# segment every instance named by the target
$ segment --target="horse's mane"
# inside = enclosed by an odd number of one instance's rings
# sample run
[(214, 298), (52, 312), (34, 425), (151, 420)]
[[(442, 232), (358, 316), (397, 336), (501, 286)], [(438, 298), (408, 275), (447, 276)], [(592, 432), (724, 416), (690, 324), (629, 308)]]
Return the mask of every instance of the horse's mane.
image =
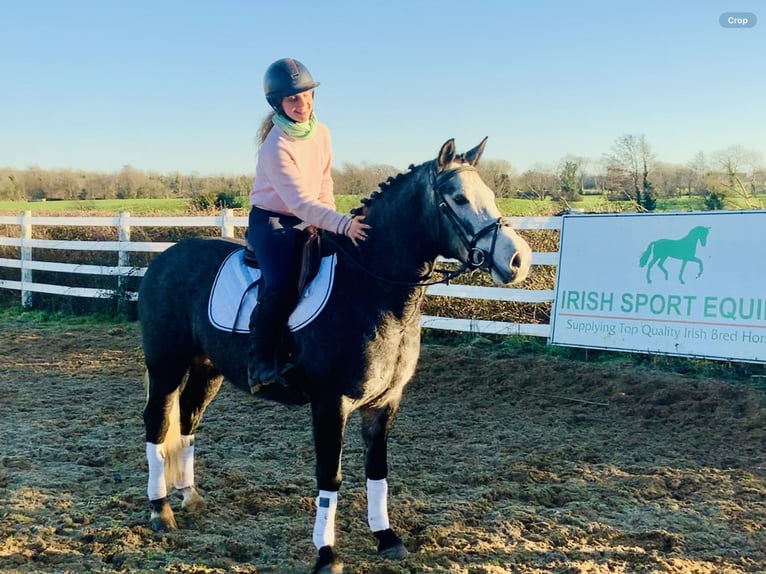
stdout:
[(401, 172), (394, 176), (389, 177), (378, 185), (378, 189), (370, 193), (370, 195), (361, 199), (361, 205), (351, 209), (350, 212), (353, 216), (366, 216), (369, 208), (373, 204), (381, 197), (383, 193), (392, 189), (400, 187), (402, 183), (415, 173), (419, 172), (421, 168), (434, 162), (427, 162), (419, 165), (409, 164), (407, 172)]
[[(378, 185), (378, 189), (370, 193), (370, 195), (360, 200), (361, 205), (351, 209), (350, 212), (352, 216), (366, 216), (370, 207), (386, 192), (394, 188), (398, 188), (414, 174), (418, 174), (427, 168), (432, 168), (437, 160), (431, 160), (418, 165), (410, 164), (406, 172), (401, 172), (394, 176), (389, 177)], [(453, 163), (464, 164), (468, 163), (464, 154), (456, 154), (453, 159)]]

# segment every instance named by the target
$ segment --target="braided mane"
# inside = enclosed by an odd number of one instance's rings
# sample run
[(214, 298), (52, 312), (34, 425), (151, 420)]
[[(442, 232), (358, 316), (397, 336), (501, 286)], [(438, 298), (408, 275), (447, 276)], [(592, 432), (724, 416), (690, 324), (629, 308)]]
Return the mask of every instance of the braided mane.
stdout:
[(404, 180), (408, 178), (422, 167), (433, 162), (427, 162), (417, 166), (413, 164), (409, 164), (407, 172), (401, 172), (394, 176), (388, 177), (385, 181), (380, 183), (377, 190), (373, 191), (369, 196), (361, 199), (361, 205), (350, 210), (352, 217), (357, 215), (366, 216), (369, 208), (373, 203), (381, 197), (383, 193), (395, 187), (399, 187)]
[[(402, 181), (422, 168), (436, 163), (433, 160), (419, 165), (409, 164), (407, 172), (401, 172), (394, 176), (389, 177), (378, 185), (379, 189), (374, 191), (367, 197), (361, 199), (361, 205), (351, 209), (350, 212), (353, 217), (359, 215), (364, 216), (367, 214), (369, 206), (381, 197), (382, 193), (389, 190), (393, 187), (400, 185)], [(462, 164), (469, 163), (465, 153), (455, 155), (453, 162)]]

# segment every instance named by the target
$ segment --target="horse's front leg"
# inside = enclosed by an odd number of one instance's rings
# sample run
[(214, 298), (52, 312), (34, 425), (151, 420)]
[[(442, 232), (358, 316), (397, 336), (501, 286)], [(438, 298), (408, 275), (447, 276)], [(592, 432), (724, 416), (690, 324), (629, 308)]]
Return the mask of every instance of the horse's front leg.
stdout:
[(701, 259), (695, 257), (691, 260), (694, 261), (698, 264), (699, 268), (697, 275), (697, 278), (700, 278), (703, 272), (703, 264)]
[(362, 424), (362, 433), (365, 445), (366, 454), (365, 465), (367, 480), (368, 525), (378, 541), (378, 553), (386, 558), (400, 559), (406, 556), (408, 552), (399, 536), (391, 529), (388, 514), (388, 490), (387, 477), (388, 473), (387, 456), (387, 443), (389, 431), (398, 407), (398, 403), (388, 404), (380, 408), (367, 408), (361, 409)]
[(683, 275), (687, 262), (687, 260), (683, 260), (680, 269), (678, 279), (681, 284), (685, 284), (684, 280), (683, 279)]
[(335, 538), (335, 518), (338, 492), (342, 481), (341, 466), (341, 453), (348, 414), (343, 407), (341, 397), (337, 397), (333, 400), (319, 401), (312, 403), (312, 418), (316, 458), (316, 476), (318, 495), (316, 499), (316, 512), (312, 540), (319, 554), (312, 573), (323, 574), (342, 574), (343, 565), (334, 552)]

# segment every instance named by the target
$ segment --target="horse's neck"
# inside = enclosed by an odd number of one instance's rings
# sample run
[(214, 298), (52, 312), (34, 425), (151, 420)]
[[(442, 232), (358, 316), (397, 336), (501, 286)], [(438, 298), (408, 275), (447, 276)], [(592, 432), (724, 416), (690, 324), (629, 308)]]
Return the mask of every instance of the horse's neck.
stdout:
[(353, 278), (350, 282), (357, 291), (362, 290), (377, 305), (403, 317), (417, 313), (424, 296), (424, 289), (416, 285), (430, 269), (437, 256), (436, 239), (439, 225), (434, 223), (434, 210), (428, 190), (423, 187), (428, 185), (427, 173), (412, 172), (401, 176), (382, 190), (368, 205), (365, 222), (371, 226), (366, 240), (350, 253), (357, 263), (348, 262), (347, 269)]
[(360, 253), (367, 265), (379, 275), (405, 282), (414, 282), (424, 273), (437, 257), (436, 236), (439, 230), (433, 203), (433, 194), (429, 191), (428, 172), (424, 166), (417, 171), (401, 176), (399, 181), (395, 181), (370, 204), (365, 221), (371, 225), (368, 239), (361, 246)]

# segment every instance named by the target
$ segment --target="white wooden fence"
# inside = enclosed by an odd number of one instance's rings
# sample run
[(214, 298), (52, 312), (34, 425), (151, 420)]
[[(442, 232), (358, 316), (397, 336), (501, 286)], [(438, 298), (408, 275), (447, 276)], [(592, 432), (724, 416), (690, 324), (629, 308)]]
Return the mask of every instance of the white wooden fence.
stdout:
[[(0, 258), (0, 267), (20, 269), (20, 281), (0, 279), (0, 288), (20, 291), (22, 307), (31, 307), (33, 292), (93, 298), (114, 298), (119, 292), (128, 300), (136, 301), (137, 293), (120, 289), (122, 282), (129, 277), (143, 276), (145, 268), (130, 265), (130, 253), (158, 253), (171, 246), (171, 242), (131, 242), (131, 229), (138, 227), (214, 227), (220, 229), (221, 237), (235, 237), (235, 229), (247, 227), (247, 216), (234, 216), (232, 210), (224, 210), (218, 216), (161, 217), (135, 217), (125, 212), (113, 217), (32, 216), (31, 212), (25, 212), (17, 216), (0, 216), (0, 225), (18, 227), (18, 236), (0, 236), (0, 246), (18, 247), (19, 258)], [(423, 316), (420, 323), (426, 328), (492, 334), (523, 335), (548, 337), (551, 327), (547, 324), (529, 324), (459, 318)], [(427, 288), (428, 295), (511, 302), (540, 303), (552, 302), (554, 296), (553, 290), (540, 290), (439, 284)], [(112, 227), (117, 229), (117, 241), (93, 241), (33, 239), (33, 226)], [(116, 266), (110, 266), (38, 261), (33, 259), (32, 248), (72, 251), (103, 251), (116, 253)], [(44, 271), (117, 277), (117, 289), (101, 289), (64, 286), (33, 281), (32, 271)], [(509, 222), (516, 230), (561, 230), (561, 217), (511, 217)], [(533, 265), (558, 266), (558, 252), (533, 252)]]

